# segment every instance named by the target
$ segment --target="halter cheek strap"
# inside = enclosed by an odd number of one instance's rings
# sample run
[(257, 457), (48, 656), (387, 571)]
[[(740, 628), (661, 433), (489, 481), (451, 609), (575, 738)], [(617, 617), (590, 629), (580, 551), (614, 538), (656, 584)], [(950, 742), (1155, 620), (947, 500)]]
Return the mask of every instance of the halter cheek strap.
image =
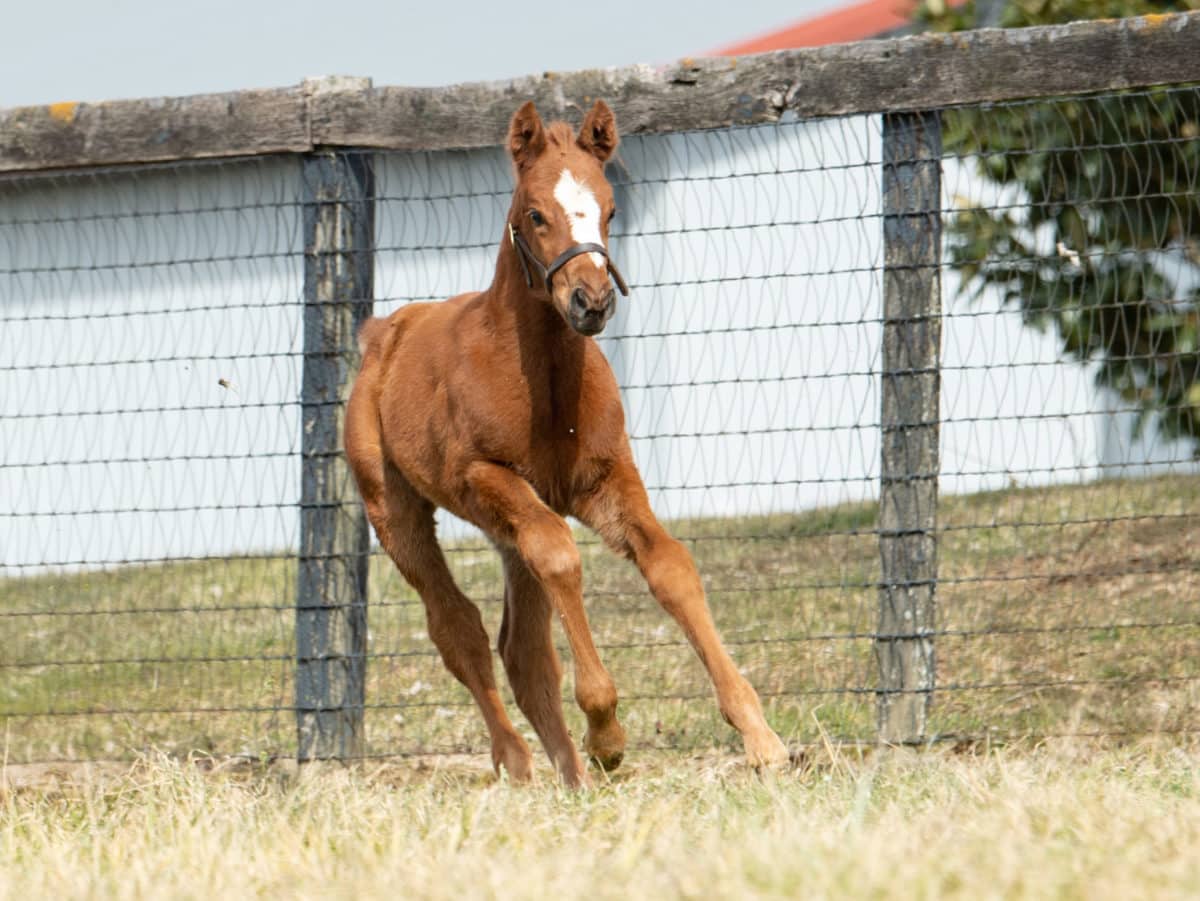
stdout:
[(592, 243), (582, 243), (571, 246), (552, 261), (549, 266), (544, 266), (537, 258), (523, 237), (510, 221), (508, 226), (510, 239), (515, 248), (528, 286), (533, 287), (532, 274), (529, 267), (533, 266), (541, 277), (547, 293), (552, 293), (552, 283), (554, 275), (568, 262), (575, 257), (587, 253), (596, 253), (605, 258), (607, 270), (623, 295), (628, 296), (629, 292), (626, 282), (609, 257), (607, 249), (603, 245)]

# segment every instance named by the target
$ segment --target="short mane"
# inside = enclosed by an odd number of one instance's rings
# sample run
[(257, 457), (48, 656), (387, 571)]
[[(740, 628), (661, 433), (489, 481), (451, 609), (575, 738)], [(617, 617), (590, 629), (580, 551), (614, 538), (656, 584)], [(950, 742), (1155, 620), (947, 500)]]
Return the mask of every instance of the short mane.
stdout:
[(565, 122), (561, 121), (556, 121), (549, 124), (546, 130), (546, 135), (549, 142), (560, 149), (569, 149), (575, 142), (575, 134), (571, 127)]

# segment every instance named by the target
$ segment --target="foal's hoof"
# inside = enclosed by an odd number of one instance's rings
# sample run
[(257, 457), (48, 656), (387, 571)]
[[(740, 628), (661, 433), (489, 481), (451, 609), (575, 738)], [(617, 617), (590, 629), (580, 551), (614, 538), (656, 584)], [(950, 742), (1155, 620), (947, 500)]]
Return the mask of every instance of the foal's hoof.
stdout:
[(602, 730), (596, 731), (589, 729), (584, 739), (584, 747), (590, 760), (603, 771), (611, 771), (618, 767), (623, 760), (626, 742), (625, 729), (614, 719), (609, 726)]
[(617, 768), (623, 760), (624, 754), (623, 749), (609, 753), (606, 757), (594, 753), (590, 755), (589, 760), (600, 769), (606, 772), (611, 771)]
[(517, 783), (527, 783), (531, 781), (533, 773), (532, 755), (528, 747), (520, 737), (515, 735), (516, 741), (506, 744), (503, 748), (493, 749), (493, 766), (498, 776), (502, 767), (511, 781)]
[(768, 729), (765, 733), (753, 737), (745, 736), (745, 745), (748, 765), (756, 769), (783, 767), (789, 763), (790, 759), (789, 753), (786, 747), (776, 734)]
[(577, 768), (569, 770), (560, 770), (560, 777), (565, 787), (572, 790), (579, 791), (588, 790), (593, 788), (593, 783), (590, 775), (584, 767), (580, 764)]

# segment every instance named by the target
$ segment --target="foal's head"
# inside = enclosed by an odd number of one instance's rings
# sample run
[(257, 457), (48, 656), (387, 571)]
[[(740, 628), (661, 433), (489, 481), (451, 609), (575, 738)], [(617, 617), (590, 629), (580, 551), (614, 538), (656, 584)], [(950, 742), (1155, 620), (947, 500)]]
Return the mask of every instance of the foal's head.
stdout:
[[(584, 335), (598, 335), (615, 311), (616, 296), (609, 278), (610, 265), (606, 255), (609, 225), (615, 211), (612, 191), (602, 169), (619, 143), (614, 114), (604, 102), (598, 100), (585, 117), (577, 136), (563, 121), (544, 126), (532, 102), (527, 102), (515, 113), (510, 126), (508, 147), (516, 169), (517, 183), (509, 216), (510, 238), (534, 293), (551, 304), (573, 329)], [(596, 251), (580, 250), (580, 245), (599, 245)], [(624, 283), (613, 268), (618, 285), (625, 291)]]

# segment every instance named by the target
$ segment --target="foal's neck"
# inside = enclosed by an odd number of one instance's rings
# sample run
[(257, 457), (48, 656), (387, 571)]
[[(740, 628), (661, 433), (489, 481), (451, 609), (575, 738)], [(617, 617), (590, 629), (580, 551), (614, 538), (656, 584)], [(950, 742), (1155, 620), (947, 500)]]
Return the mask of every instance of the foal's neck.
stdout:
[(539, 284), (529, 285), (518, 260), (516, 248), (506, 239), (502, 243), (497, 260), (493, 281), (487, 292), (497, 325), (502, 328), (510, 329), (522, 343), (545, 350), (550, 363), (561, 366), (576, 358), (581, 359), (587, 339), (568, 326), (562, 316), (554, 307)]
[(548, 405), (546, 412), (556, 419), (574, 417), (582, 378), (587, 339), (570, 328), (539, 287), (528, 285), (516, 256), (517, 250), (506, 239), (501, 246), (493, 282), (487, 292), (491, 316), (499, 337), (519, 355), (523, 373), (534, 395), (533, 400), (536, 406), (539, 400)]

